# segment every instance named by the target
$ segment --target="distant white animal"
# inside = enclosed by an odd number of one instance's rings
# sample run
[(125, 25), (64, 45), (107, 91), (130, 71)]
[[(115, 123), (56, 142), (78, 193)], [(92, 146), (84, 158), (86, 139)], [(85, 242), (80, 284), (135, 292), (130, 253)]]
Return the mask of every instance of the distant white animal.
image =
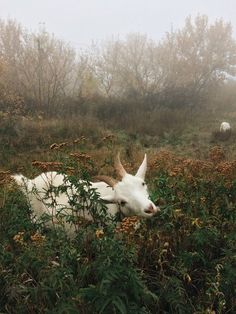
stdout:
[(230, 132), (231, 131), (231, 127), (229, 123), (227, 122), (222, 122), (220, 126), (220, 131), (221, 133)]
[[(91, 186), (100, 196), (102, 200), (106, 201), (108, 214), (113, 216), (120, 211), (122, 213), (126, 216), (131, 216), (135, 215), (143, 217), (151, 217), (161, 210), (150, 200), (145, 180), (144, 182), (147, 166), (147, 160), (146, 155), (135, 176), (127, 173), (120, 161), (119, 154), (118, 155), (115, 164), (116, 173), (121, 177), (121, 181), (118, 181), (108, 176), (98, 176), (97, 178), (101, 182), (90, 182)], [(65, 191), (56, 192), (53, 188), (68, 185), (68, 178), (66, 175), (55, 172), (46, 172), (48, 173), (43, 173), (32, 180), (27, 178), (22, 175), (14, 175), (13, 178), (27, 197), (32, 208), (34, 214), (39, 218), (46, 213), (52, 217), (52, 222), (57, 221), (57, 215), (59, 212), (64, 214), (71, 213), (73, 206), (71, 202), (76, 192), (73, 187), (71, 187)], [(83, 212), (78, 214), (92, 221), (92, 217), (88, 209)], [(64, 224), (66, 229), (74, 228), (69, 222)], [(84, 181), (80, 180), (79, 182), (83, 183)], [(89, 199), (88, 201), (88, 208), (89, 206)]]

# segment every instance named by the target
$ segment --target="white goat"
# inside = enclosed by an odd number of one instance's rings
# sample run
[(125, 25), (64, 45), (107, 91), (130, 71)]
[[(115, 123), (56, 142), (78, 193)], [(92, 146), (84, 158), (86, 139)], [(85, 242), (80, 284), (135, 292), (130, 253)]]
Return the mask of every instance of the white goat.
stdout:
[[(147, 166), (146, 153), (144, 159), (135, 176), (127, 173), (122, 165), (120, 161), (119, 154), (116, 159), (115, 166), (117, 174), (121, 177), (121, 181), (118, 181), (108, 176), (97, 176), (101, 182), (91, 182), (91, 188), (94, 188), (99, 193), (102, 200), (106, 201), (108, 214), (113, 216), (119, 211), (126, 216), (130, 216), (135, 215), (145, 217), (151, 217), (161, 210), (149, 199), (149, 196), (146, 183), (144, 182)], [(46, 213), (52, 217), (52, 221), (56, 221), (58, 212), (68, 213), (73, 209), (70, 203), (70, 198), (76, 192), (71, 187), (69, 191), (56, 193), (50, 188), (68, 185), (68, 181), (67, 176), (56, 172), (47, 172), (42, 174), (31, 180), (21, 175), (14, 175), (13, 177), (28, 199), (32, 208), (34, 214), (39, 218)], [(91, 220), (92, 217), (88, 210), (80, 214), (87, 219)], [(67, 223), (65, 225), (66, 229), (71, 228), (71, 224)], [(52, 199), (54, 200), (52, 205)], [(79, 182), (84, 182), (80, 180)]]
[(220, 126), (220, 131), (221, 133), (230, 132), (231, 131), (231, 127), (229, 123), (227, 122), (222, 122)]

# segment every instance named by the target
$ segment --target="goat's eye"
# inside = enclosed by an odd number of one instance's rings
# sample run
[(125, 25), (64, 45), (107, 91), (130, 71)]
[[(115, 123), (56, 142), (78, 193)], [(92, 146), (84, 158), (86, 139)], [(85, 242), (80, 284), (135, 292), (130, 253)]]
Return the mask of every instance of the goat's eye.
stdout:
[(147, 184), (144, 182), (142, 182), (142, 186), (145, 186)]
[(122, 207), (126, 205), (127, 202), (125, 201), (120, 201), (120, 204)]

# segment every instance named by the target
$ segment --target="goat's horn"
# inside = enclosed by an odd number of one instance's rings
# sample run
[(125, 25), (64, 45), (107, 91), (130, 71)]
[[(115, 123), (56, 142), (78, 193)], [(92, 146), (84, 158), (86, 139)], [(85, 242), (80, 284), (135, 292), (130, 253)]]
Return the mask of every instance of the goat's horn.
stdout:
[(103, 175), (97, 175), (99, 176), (94, 176), (93, 179), (97, 181), (101, 181), (107, 183), (110, 187), (114, 187), (114, 185), (115, 185), (119, 182), (113, 178), (109, 176)]
[(120, 153), (118, 153), (116, 159), (115, 158), (115, 162), (114, 166), (116, 171), (118, 175), (122, 178), (126, 175), (127, 172), (126, 171), (121, 163), (120, 158)]

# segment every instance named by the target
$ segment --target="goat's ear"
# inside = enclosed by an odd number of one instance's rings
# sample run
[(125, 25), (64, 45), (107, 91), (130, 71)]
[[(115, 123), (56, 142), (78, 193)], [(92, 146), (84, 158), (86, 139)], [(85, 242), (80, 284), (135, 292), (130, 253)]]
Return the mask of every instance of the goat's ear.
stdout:
[(114, 197), (115, 196), (109, 195), (107, 195), (100, 198), (107, 204), (116, 203), (116, 201)]
[(21, 187), (24, 187), (29, 180), (27, 178), (20, 174), (15, 174), (17, 175), (13, 175), (12, 178), (17, 184), (18, 185)]
[(137, 172), (135, 176), (140, 178), (144, 180), (145, 178), (145, 176), (147, 168), (147, 157), (145, 153), (144, 159)]

